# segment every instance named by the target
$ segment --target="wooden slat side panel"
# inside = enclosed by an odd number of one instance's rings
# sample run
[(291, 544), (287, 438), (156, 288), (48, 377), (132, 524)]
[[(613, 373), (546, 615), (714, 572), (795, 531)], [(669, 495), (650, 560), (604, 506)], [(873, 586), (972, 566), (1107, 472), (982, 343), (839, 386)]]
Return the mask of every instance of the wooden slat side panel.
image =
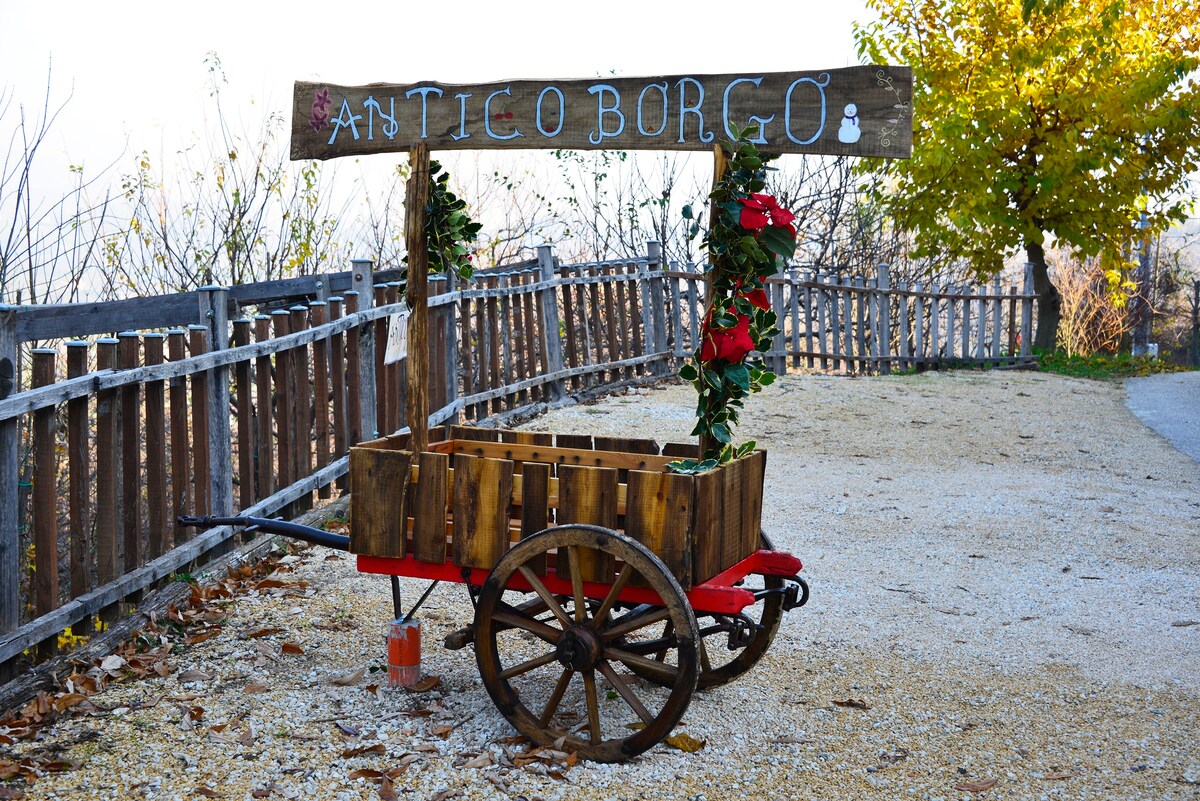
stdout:
[(721, 507), (723, 500), (722, 485), (724, 476), (719, 468), (696, 475), (694, 481), (692, 540), (693, 544), (693, 583), (702, 583), (722, 571), (720, 546), (724, 535)]
[[(594, 525), (612, 529), (617, 528), (618, 471), (612, 468), (565, 465), (559, 466), (558, 475), (559, 498), (558, 524), (578, 523)], [(595, 551), (586, 551), (581, 554), (580, 562), (584, 581), (611, 582), (614, 578), (614, 562), (612, 557)]]
[(507, 459), (515, 461), (529, 461), (592, 467), (607, 467), (631, 470), (645, 470), (662, 471), (671, 458), (646, 454), (625, 453), (518, 444), (453, 441), (448, 447), (451, 452), (485, 457)]
[(405, 554), (405, 528), (407, 491), (410, 481), (411, 452), (353, 447), (350, 457), (351, 521), (350, 548), (351, 553), (402, 558)]
[(454, 476), (453, 489), (454, 563), (463, 567), (492, 568), (506, 550), (509, 542), (509, 525), (513, 486), (513, 463), (507, 460), (474, 457), (456, 453), (453, 458)]
[(629, 471), (625, 521), (625, 533), (648, 547), (659, 557), (685, 588), (691, 587), (692, 571), (692, 551), (691, 530), (694, 481), (693, 476), (640, 471)]
[(452, 425), (450, 431), (450, 439), (457, 439), (477, 441), (494, 442), (499, 441), (500, 433), (498, 429), (456, 425)]
[(556, 446), (560, 448), (570, 448), (575, 449), (590, 450), (594, 448), (591, 435), (581, 435), (557, 434), (555, 442)]
[(546, 447), (551, 447), (554, 443), (554, 434), (546, 432), (514, 431), (510, 430), (499, 430), (500, 436), (500, 441), (508, 443), (527, 445), (534, 445)]
[(700, 455), (698, 443), (669, 443), (664, 444), (662, 448), (662, 455), (674, 458), (679, 458), (698, 459)]
[(762, 526), (763, 494), (766, 460), (766, 451), (758, 450), (743, 459), (746, 465), (742, 478), (742, 496), (745, 515), (743, 524), (739, 559), (749, 555), (758, 549), (759, 534)]
[(738, 459), (723, 466), (717, 470), (720, 477), (720, 489), (722, 496), (722, 536), (720, 544), (720, 571), (728, 568), (741, 559), (742, 531), (746, 522), (748, 502), (742, 492), (745, 472), (747, 467), (745, 459)]
[(658, 455), (660, 451), (658, 443), (652, 439), (594, 436), (594, 446), (596, 450)]
[[(521, 538), (526, 539), (550, 526), (550, 465), (542, 463), (530, 462), (524, 464), (521, 479)], [(546, 561), (544, 553), (530, 563), (531, 568), (539, 575), (545, 575)]]
[(446, 454), (423, 452), (418, 455), (419, 474), (416, 482), (414, 503), (412, 507), (413, 527), (413, 554), (418, 561), (441, 563), (446, 560), (446, 524), (449, 482), (450, 457)]

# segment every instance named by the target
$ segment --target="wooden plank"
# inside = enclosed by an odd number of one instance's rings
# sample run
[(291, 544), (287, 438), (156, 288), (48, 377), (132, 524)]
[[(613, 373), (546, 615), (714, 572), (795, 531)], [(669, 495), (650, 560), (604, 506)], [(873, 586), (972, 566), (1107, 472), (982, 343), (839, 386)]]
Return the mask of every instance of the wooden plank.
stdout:
[[(70, 400), (67, 406), (68, 511), (68, 529), (70, 541), (70, 597), (74, 598), (90, 590), (93, 584), (92, 577), (95, 566), (95, 551), (92, 539), (90, 494), (91, 452), (87, 397)], [(68, 380), (87, 374), (89, 342), (75, 340), (66, 343)]]
[(656, 440), (644, 438), (627, 438), (602, 436), (596, 435), (594, 439), (594, 449), (598, 451), (607, 451), (656, 455), (660, 454), (660, 448)]
[[(119, 486), (117, 482), (119, 465), (117, 426), (119, 398), (117, 390), (101, 390), (96, 397), (96, 492), (95, 519), (97, 562), (97, 582), (101, 585), (111, 582), (118, 577)], [(103, 370), (116, 368), (118, 339), (103, 338), (96, 341), (97, 370)], [(115, 618), (115, 610), (103, 611), (102, 618), (109, 621)]]
[(663, 457), (679, 458), (698, 459), (700, 455), (697, 443), (676, 443), (668, 442), (663, 445), (662, 450)]
[(429, 269), (426, 218), (430, 187), (430, 152), (427, 142), (417, 142), (409, 150), (409, 176), (406, 186), (405, 242), (409, 264), (407, 292), (407, 300), (410, 311), (408, 330), (409, 355), (407, 359), (406, 385), (407, 389), (406, 420), (413, 432), (412, 450), (419, 452), (428, 448), (427, 431), (429, 416), (429, 401), (426, 389), (429, 383), (430, 371), (428, 342), (429, 318), (427, 303), (427, 281)]
[[(521, 538), (525, 539), (548, 528), (551, 524), (550, 513), (550, 503), (551, 469), (548, 464), (532, 462), (522, 463), (522, 474), (520, 478)], [(545, 554), (540, 554), (528, 564), (537, 575), (545, 575), (546, 567)], [(514, 486), (514, 499), (517, 490)]]
[[(140, 385), (134, 384), (121, 388), (120, 395), (121, 507), (121, 524), (123, 547), (123, 565), (126, 573), (141, 565), (144, 560), (141, 531), (142, 486), (141, 481), (141, 400)], [(140, 364), (140, 339), (136, 333), (126, 332), (118, 335), (118, 367), (123, 370), (136, 369)]]
[(406, 554), (405, 529), (407, 491), (410, 481), (411, 452), (368, 448), (352, 447), (350, 455), (351, 520), (350, 551), (356, 554), (401, 558)]
[[(936, 361), (941, 356), (940, 329), (941, 307), (939, 297), (934, 293), (930, 298), (930, 358)], [(931, 290), (936, 288), (933, 284)]]
[(450, 455), (428, 452), (422, 452), (417, 455), (418, 474), (411, 514), (413, 521), (413, 554), (415, 559), (427, 562), (442, 563), (446, 561), (447, 543), (446, 534), (448, 503)]
[(198, 292), (188, 292), (122, 300), (89, 302), (74, 304), (50, 304), (21, 307), (17, 315), (17, 335), (22, 342), (62, 339), (108, 333), (118, 331), (163, 328), (198, 323)]
[[(577, 325), (577, 311), (582, 312), (577, 306), (574, 299), (577, 288), (565, 285), (562, 289), (563, 313), (563, 328), (566, 341), (566, 366), (573, 368), (581, 365), (581, 342), (577, 341)], [(571, 382), (572, 389), (579, 389), (583, 384), (583, 379), (579, 377), (572, 377)], [(569, 268), (562, 267), (559, 274), (564, 278), (569, 277)]]
[[(617, 350), (620, 359), (625, 359), (632, 355), (632, 344), (626, 292), (626, 281), (622, 278), (612, 283), (613, 290), (615, 293), (617, 338)], [(633, 369), (625, 366), (621, 371), (622, 380), (632, 380), (634, 373)], [(627, 271), (618, 265), (610, 268), (610, 273), (615, 276), (620, 277)]]
[[(255, 399), (254, 407), (255, 435), (253, 443), (257, 485), (254, 497), (261, 498), (270, 495), (274, 490), (273, 400), (272, 395), (271, 361), (269, 354), (255, 358), (254, 371)], [(270, 326), (271, 318), (267, 315), (259, 314), (254, 319), (256, 342), (263, 342), (271, 339)]]
[[(23, 606), (20, 591), (22, 584), (20, 514), (21, 482), (20, 449), (22, 421), (15, 416), (0, 419), (0, 635), (4, 635), (20, 626)], [(14, 394), (20, 394), (21, 384), (18, 368), (21, 343), (17, 331), (18, 310), (14, 307), (0, 306), (0, 399), (5, 399)], [(0, 656), (0, 686), (14, 677), (19, 666)]]
[[(59, 605), (59, 585), (57, 529), (57, 437), (56, 412), (53, 407), (35, 412), (32, 427), (33, 470), (32, 507), (32, 543), (34, 548), (32, 571), (34, 610), (36, 616), (47, 614)], [(54, 383), (56, 371), (56, 350), (36, 347), (32, 352), (31, 385), (37, 387)], [(49, 640), (42, 643), (37, 650), (39, 660), (49, 658), (55, 652), (55, 641)]]
[[(594, 360), (588, 364), (611, 362), (617, 357), (612, 356), (611, 339), (606, 337), (607, 332), (601, 310), (600, 287), (598, 283), (588, 284), (589, 304), (585, 309), (590, 319), (589, 328), (591, 335), (591, 344), (594, 349)], [(589, 386), (606, 381), (604, 375), (589, 375), (588, 382)], [(600, 275), (598, 266), (592, 265), (588, 267), (588, 275), (596, 277)], [(605, 344), (608, 344), (607, 357), (605, 353)]]
[[(170, 519), (170, 506), (166, 483), (167, 468), (166, 451), (166, 439), (167, 423), (164, 386), (163, 381), (152, 381), (145, 384), (144, 395), (145, 410), (146, 486), (148, 535), (147, 540), (147, 557), (152, 560), (162, 555), (173, 543), (171, 534), (175, 524)], [(164, 337), (160, 334), (147, 334), (143, 336), (144, 360), (149, 367), (164, 362)]]
[[(291, 378), (292, 360), (288, 351), (276, 352), (274, 382), (276, 405), (276, 421), (278, 462), (277, 467), (278, 487), (290, 486), (296, 478), (294, 474), (295, 458), (293, 453), (297, 434), (294, 404), (292, 400), (292, 388), (294, 384)], [(271, 320), (275, 338), (285, 336), (290, 332), (291, 322), (289, 314), (281, 309), (271, 313)]]
[[(637, 263), (627, 264), (626, 272), (629, 277), (623, 287), (627, 287), (628, 303), (621, 306), (628, 311), (628, 328), (622, 329), (628, 332), (629, 338), (626, 352), (629, 357), (641, 356), (648, 352), (657, 352), (658, 344), (655, 340), (654, 318), (643, 314), (646, 308), (644, 302), (650, 290), (647, 281), (640, 277), (645, 275), (644, 268)], [(648, 373), (647, 367), (638, 363), (634, 372), (639, 376)], [(643, 317), (647, 320), (645, 326), (646, 334), (643, 338)], [(665, 309), (659, 308), (660, 313), (665, 313)]]
[(898, 282), (897, 286), (898, 316), (898, 336), (899, 340), (898, 355), (899, 359), (898, 364), (899, 369), (908, 369), (911, 365), (911, 348), (909, 338), (909, 301), (908, 288), (906, 282)]
[(466, 440), (490, 442), (495, 442), (499, 441), (500, 433), (499, 429), (456, 425), (451, 425), (449, 437), (453, 440)]
[[(525, 353), (525, 341), (528, 335), (524, 327), (524, 312), (518, 296), (506, 296), (500, 300), (501, 305), (502, 337), (505, 344), (504, 360), (508, 384), (523, 380), (528, 377)], [(529, 402), (528, 391), (523, 389), (508, 397), (508, 409), (525, 405)], [(519, 274), (510, 273), (499, 277), (501, 286), (518, 287), (523, 279)]]
[[(486, 306), (486, 299), (478, 298), (474, 301), (474, 337), (467, 340), (473, 342), (478, 358), (478, 380), (476, 384), (477, 391), (481, 392), (493, 388), (489, 374), (490, 368), (489, 350), (491, 346), (489, 339), (490, 333), (487, 325)], [(474, 416), (475, 420), (482, 420), (488, 416), (488, 405), (485, 401), (475, 405)]]
[(557, 434), (555, 437), (555, 443), (558, 448), (566, 448), (582, 450), (593, 450), (594, 446), (593, 437), (589, 434)]
[[(504, 346), (500, 339), (501, 333), (499, 311), (499, 299), (494, 296), (488, 296), (486, 303), (486, 314), (488, 335), (487, 339), (488, 345), (489, 373), (491, 381), (488, 388), (495, 389), (503, 387), (506, 382), (501, 365), (502, 358), (501, 354)], [(498, 396), (491, 402), (491, 414), (498, 414), (504, 409), (503, 396)], [(493, 275), (482, 280), (486, 286), (493, 289), (499, 287), (499, 277)]]
[[(535, 310), (535, 293), (532, 289), (523, 293), (520, 299), (524, 310), (525, 350), (525, 361), (528, 377), (549, 372), (548, 350), (544, 335), (542, 318)], [(542, 391), (534, 395), (544, 400), (551, 400), (554, 383), (542, 386)], [(530, 273), (524, 282), (532, 286), (538, 283), (538, 277)], [(554, 322), (554, 335), (558, 337), (558, 321), (555, 315)], [(554, 290), (550, 289), (550, 294), (552, 298)], [(538, 299), (543, 295), (539, 291)]]
[(497, 429), (501, 442), (511, 443), (523, 445), (533, 445), (547, 447), (554, 446), (554, 434), (547, 432), (517, 431), (504, 429)]
[(827, 342), (827, 316), (826, 309), (827, 305), (829, 276), (817, 275), (819, 285), (816, 289), (817, 297), (817, 350), (821, 353), (820, 366), (821, 371), (829, 369)]
[(764, 482), (766, 463), (766, 451), (757, 450), (737, 461), (744, 463), (744, 468), (741, 474), (740, 490), (743, 507), (743, 514), (739, 550), (734, 561), (739, 561), (757, 550), (762, 526)]
[[(831, 276), (832, 287), (829, 294), (830, 334), (830, 352), (833, 357), (831, 361), (833, 371), (842, 370), (843, 362), (841, 358), (843, 345), (842, 330), (842, 323), (843, 317), (840, 309), (845, 294), (841, 291), (842, 281), (841, 276)], [(845, 362), (848, 370), (849, 361)]]
[[(294, 161), (402, 151), (417, 145), (438, 149), (515, 149), (708, 150), (715, 136), (730, 136), (730, 126), (743, 127), (752, 121), (777, 120), (773, 125), (763, 125), (761, 147), (764, 151), (849, 156), (909, 157), (912, 143), (912, 70), (906, 66), (875, 66), (803, 71), (709, 74), (695, 73), (641, 77), (613, 77), (573, 80), (525, 80), (463, 85), (429, 81), (406, 84), (375, 83), (357, 86), (297, 81), (294, 86), (291, 127), (291, 156)], [(850, 103), (856, 108), (863, 134), (848, 138), (841, 130), (841, 113)]]
[[(330, 388), (329, 372), (330, 356), (328, 340), (320, 339), (313, 343), (312, 395), (313, 403), (315, 468), (320, 471), (330, 463), (330, 418), (329, 414)], [(326, 303), (314, 302), (310, 307), (311, 320), (314, 327), (324, 325), (327, 321), (328, 308)], [(318, 490), (318, 498), (327, 499), (331, 497), (331, 490), (327, 485)]]
[(956, 331), (956, 300), (953, 295), (954, 287), (946, 287), (943, 291), (947, 293), (945, 300), (947, 318), (946, 323), (946, 333), (944, 353), (946, 359), (953, 359), (955, 355), (955, 350), (957, 342)]
[(972, 329), (972, 300), (970, 296), (970, 288), (964, 285), (960, 290), (962, 298), (961, 357), (965, 360), (971, 358), (972, 354), (970, 346), (970, 342)]
[[(603, 285), (604, 307), (604, 322), (607, 333), (608, 355), (608, 361), (619, 361), (623, 356), (619, 331), (619, 319), (616, 311), (617, 307), (614, 295), (614, 281), (605, 281)], [(609, 375), (609, 381), (615, 382), (621, 380), (621, 374), (613, 370)], [(613, 267), (601, 267), (601, 275), (611, 276)]]
[[(237, 432), (237, 457), (238, 509), (248, 508), (254, 501), (255, 472), (254, 467), (254, 442), (256, 434), (253, 411), (252, 388), (252, 363), (249, 359), (236, 363), (233, 370), (235, 398), (233, 404), (236, 410)], [(249, 345), (251, 320), (243, 318), (232, 322), (234, 347)], [(149, 399), (147, 399), (147, 414), (149, 417)], [(147, 474), (148, 482), (151, 474), (148, 466)], [(147, 365), (150, 356), (147, 352)]]
[[(604, 467), (587, 467), (562, 464), (558, 469), (559, 502), (557, 520), (559, 525), (574, 523), (594, 525), (610, 529), (617, 528), (618, 470)], [(612, 556), (596, 550), (584, 549), (580, 551), (579, 565), (585, 581), (611, 583), (615, 577), (615, 563)], [(566, 562), (560, 553), (559, 558), (559, 573)]]
[(691, 587), (692, 571), (692, 549), (691, 530), (694, 483), (693, 476), (634, 470), (629, 472), (627, 497), (625, 511), (625, 533), (650, 548), (662, 561), (685, 588)]
[[(191, 486), (188, 427), (188, 392), (187, 381), (183, 376), (169, 380), (171, 477), (172, 519), (185, 515), (197, 513)], [(180, 362), (186, 358), (185, 338), (186, 334), (183, 330), (175, 329), (167, 332), (168, 355), (171, 362)], [(164, 546), (174, 545), (176, 541), (185, 540), (191, 537), (192, 529), (177, 530), (172, 526), (173, 537), (164, 537)], [(97, 434), (97, 454), (101, 453), (99, 438)], [(99, 394), (97, 394), (97, 407), (99, 407)], [(98, 468), (98, 484), (100, 472)]]
[[(814, 327), (813, 318), (814, 306), (812, 281), (814, 277), (809, 273), (803, 274), (804, 289), (805, 343), (805, 351), (809, 354), (813, 353), (813, 335)], [(814, 359), (810, 354), (806, 359), (806, 367), (811, 371), (814, 367)]]
[(722, 511), (724, 474), (722, 467), (695, 475), (693, 503), (694, 515), (692, 528), (693, 558), (693, 583), (701, 583), (716, 575), (724, 569), (721, 545), (725, 535)]
[(471, 309), (472, 300), (464, 295), (460, 301), (457, 323), (459, 327), (457, 338), (461, 344), (458, 350), (461, 361), (461, 371), (462, 395), (468, 396), (474, 393), (476, 385), (475, 376), (475, 368), (476, 338), (472, 331), (472, 325), (473, 317)]
[(513, 463), (507, 459), (480, 458), (456, 453), (453, 457), (453, 509), (454, 533), (453, 554), (454, 564), (465, 567), (492, 568), (508, 548), (513, 488)]
[[(346, 383), (345, 336), (339, 332), (331, 335), (329, 340), (330, 362), (330, 386), (332, 410), (333, 457), (337, 459), (348, 453), (348, 434), (349, 428)], [(328, 301), (328, 317), (330, 322), (335, 322), (341, 319), (343, 302), (341, 296), (331, 296)], [(348, 483), (340, 480), (337, 485), (339, 489), (345, 489)]]
[(925, 299), (923, 295), (923, 284), (918, 282), (913, 284), (914, 318), (914, 354), (915, 364), (919, 366), (924, 363), (927, 350), (925, 343), (926, 328), (925, 323)]
[[(388, 335), (389, 317), (377, 318), (372, 325), (374, 332), (373, 340), (375, 344), (373, 355), (377, 417), (376, 429), (382, 433), (391, 433), (397, 429), (396, 397), (398, 393), (395, 383), (398, 373), (398, 366), (386, 364), (386, 343)], [(374, 307), (386, 306), (395, 301), (397, 294), (396, 287), (391, 287), (391, 298), (389, 302), (389, 286), (384, 283), (377, 283), (372, 287)]]

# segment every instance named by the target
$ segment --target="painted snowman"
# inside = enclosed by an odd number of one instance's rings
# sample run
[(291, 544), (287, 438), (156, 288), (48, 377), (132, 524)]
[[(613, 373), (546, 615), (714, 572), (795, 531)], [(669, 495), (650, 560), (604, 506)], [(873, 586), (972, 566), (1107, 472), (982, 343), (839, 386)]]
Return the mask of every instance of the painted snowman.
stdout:
[(854, 143), (859, 140), (861, 133), (858, 123), (857, 108), (855, 104), (852, 103), (845, 106), (844, 115), (838, 134), (839, 141), (843, 143)]

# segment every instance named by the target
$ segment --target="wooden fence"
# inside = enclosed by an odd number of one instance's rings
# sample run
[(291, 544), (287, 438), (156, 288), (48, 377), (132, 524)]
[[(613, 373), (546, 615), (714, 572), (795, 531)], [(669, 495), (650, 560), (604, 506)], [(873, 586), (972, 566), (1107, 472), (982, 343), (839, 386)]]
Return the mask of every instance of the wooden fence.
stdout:
[[(400, 309), (396, 276), (358, 260), (349, 272), (153, 298), (63, 307), (0, 307), (0, 662), (6, 679), (30, 659), (53, 655), (57, 635), (68, 627), (82, 635), (129, 610), (147, 588), (228, 547), (234, 531), (226, 526), (195, 534), (172, 523), (179, 514), (293, 515), (344, 486), (350, 444), (405, 428), (405, 362), (383, 363), (388, 319)], [(697, 346), (704, 300), (702, 273), (695, 269), (664, 269), (656, 242), (642, 259), (560, 266), (545, 245), (535, 261), (483, 273), (467, 287), (430, 279), (430, 425), (505, 419), (580, 393), (670, 377)], [(769, 293), (782, 326), (767, 359), (778, 373), (794, 367), (879, 372), (953, 361), (1000, 365), (1029, 358), (1032, 299), (1027, 292), (890, 286), (884, 269), (869, 280), (790, 272), (769, 281)], [(58, 348), (24, 348), (28, 342), (61, 343)]]

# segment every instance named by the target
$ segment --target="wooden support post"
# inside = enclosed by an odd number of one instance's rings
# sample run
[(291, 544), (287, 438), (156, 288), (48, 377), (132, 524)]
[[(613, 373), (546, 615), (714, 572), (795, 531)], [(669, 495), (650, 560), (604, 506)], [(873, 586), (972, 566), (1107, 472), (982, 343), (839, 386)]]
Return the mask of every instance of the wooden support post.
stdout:
[[(313, 401), (315, 436), (315, 468), (318, 472), (330, 463), (329, 373), (330, 356), (328, 338), (322, 338), (313, 342)], [(313, 327), (320, 327), (328, 322), (328, 304), (322, 300), (310, 304), (311, 323)], [(322, 485), (318, 490), (318, 499), (328, 499), (332, 496), (329, 485)]]
[(429, 414), (427, 389), (429, 375), (427, 286), (428, 264), (428, 246), (425, 227), (430, 177), (429, 148), (424, 144), (419, 144), (410, 149), (409, 157), (410, 171), (406, 194), (405, 242), (409, 260), (407, 298), (410, 311), (408, 336), (407, 395), (406, 414), (411, 432), (411, 448), (415, 453), (428, 449), (428, 426)]
[(879, 362), (879, 370), (881, 374), (888, 375), (891, 371), (890, 347), (891, 329), (890, 320), (891, 316), (890, 307), (891, 288), (890, 273), (890, 265), (881, 262), (878, 266), (878, 276)]
[(1034, 283), (1034, 265), (1026, 262), (1024, 270), (1024, 276), (1022, 292), (1022, 300), (1020, 346), (1020, 355), (1023, 359), (1032, 356), (1033, 316), (1033, 304), (1036, 297)]
[[(210, 370), (209, 389), (211, 396), (209, 403), (208, 446), (210, 515), (228, 516), (233, 513), (232, 480), (232, 440), (229, 411), (230, 386), (227, 366), (221, 365)], [(209, 346), (211, 351), (227, 349), (229, 344), (228, 309), (228, 290), (220, 287), (205, 287), (200, 290), (201, 312), (209, 327)], [(214, 555), (222, 555), (232, 548), (232, 540), (224, 547), (213, 551)]]
[[(116, 451), (117, 443), (118, 389), (108, 389), (97, 392), (96, 409), (96, 491), (95, 526), (97, 570), (97, 585), (105, 585), (118, 577), (118, 536), (119, 486), (117, 479), (119, 457)], [(118, 339), (103, 338), (96, 341), (97, 371), (116, 369)], [(100, 611), (101, 620), (111, 621), (117, 617), (120, 605), (115, 603)]]
[[(441, 381), (444, 387), (443, 401), (445, 405), (451, 405), (460, 397), (458, 387), (459, 342), (457, 317), (460, 305), (452, 303), (441, 306), (444, 345)], [(445, 278), (443, 285), (445, 294), (453, 293), (458, 288), (458, 277), (451, 271)], [(445, 422), (457, 422), (457, 412), (453, 419)]]
[(992, 319), (991, 355), (993, 362), (993, 366), (998, 365), (1001, 354), (1002, 326), (1001, 288), (999, 276), (995, 276), (991, 290), (993, 297), (991, 301)]
[[(173, 519), (183, 515), (199, 514), (194, 495), (191, 491), (188, 428), (188, 390), (186, 377), (180, 376), (169, 379), (171, 482), (172, 511)], [(186, 332), (180, 328), (167, 331), (168, 358), (172, 363), (186, 359)], [(195, 531), (191, 527), (184, 529), (173, 529), (175, 539), (189, 540)], [(97, 455), (101, 454), (98, 433), (97, 438)], [(99, 395), (96, 403), (99, 409)], [(96, 352), (99, 359), (99, 346)]]
[[(554, 373), (564, 369), (557, 290), (555, 286), (549, 286), (539, 292), (538, 303), (540, 318), (541, 351), (545, 356), (547, 372)], [(555, 277), (553, 249), (549, 244), (538, 245), (537, 255), (541, 281), (547, 283), (553, 281)], [(548, 384), (549, 402), (561, 401), (565, 394), (564, 380), (559, 379)]]
[[(141, 433), (143, 429), (141, 422), (140, 384), (134, 383), (123, 386), (119, 391), (120, 401), (119, 450), (121, 454), (121, 527), (123, 547), (123, 572), (131, 572), (143, 563), (141, 527)], [(124, 371), (136, 370), (140, 365), (140, 338), (136, 332), (124, 332), (118, 335), (118, 368)]]
[[(16, 417), (0, 420), (0, 633), (8, 633), (20, 625), (20, 600), (19, 487), (19, 421)], [(19, 389), (16, 367), (19, 342), (16, 327), (17, 308), (10, 306), (0, 306), (0, 399), (6, 398)], [(0, 684), (12, 678), (12, 665), (0, 662)]]
[[(34, 612), (37, 617), (47, 614), (59, 606), (59, 586), (57, 530), (57, 444), (56, 409), (52, 405), (35, 411), (33, 415), (33, 468), (32, 519)], [(37, 348), (32, 351), (31, 388), (48, 386), (56, 381), (56, 350), (48, 348)], [(52, 638), (40, 644), (36, 651), (40, 661), (51, 657), (55, 651), (56, 641)]]
[[(204, 371), (191, 374), (191, 411), (192, 479), (194, 510), (191, 514), (202, 515), (211, 515), (209, 469), (209, 408), (211, 404), (211, 372)], [(189, 325), (188, 330), (190, 355), (194, 357), (208, 352), (209, 327), (199, 325)]]
[[(168, 521), (169, 511), (169, 499), (166, 487), (166, 437), (167, 425), (164, 381), (147, 381), (144, 388), (145, 422), (147, 521), (148, 525), (147, 558), (152, 560), (162, 555), (173, 544), (171, 535), (174, 525)], [(164, 335), (156, 333), (143, 335), (144, 362), (148, 367), (162, 364), (164, 360)]]
[[(301, 481), (308, 478), (312, 473), (312, 389), (309, 372), (310, 364), (308, 344), (304, 344), (292, 349), (290, 355), (292, 360), (291, 381), (296, 438), (293, 442), (294, 481)], [(308, 330), (309, 325), (307, 308), (301, 305), (288, 308), (292, 333)], [(312, 508), (312, 493), (307, 493), (296, 500), (296, 512), (305, 512)]]
[[(92, 578), (95, 566), (95, 557), (91, 531), (90, 484), (90, 444), (87, 397), (68, 400), (67, 409), (68, 438), (67, 443), (70, 556), (71, 598), (78, 597), (93, 588)], [(77, 378), (88, 373), (88, 341), (67, 341), (67, 379)]]
[[(299, 478), (294, 474), (295, 460), (294, 452), (297, 433), (292, 387), (294, 383), (291, 378), (292, 368), (292, 360), (288, 351), (278, 351), (275, 355), (275, 384), (277, 432), (278, 474), (278, 487), (282, 489), (290, 485)], [(277, 309), (270, 314), (274, 338), (281, 338), (291, 333), (291, 318), (287, 311)], [(290, 518), (293, 508), (290, 504), (284, 507), (284, 516)]]
[[(245, 509), (253, 505), (255, 498), (254, 488), (255, 482), (254, 459), (256, 429), (254, 421), (252, 394), (252, 367), (250, 359), (246, 359), (234, 365), (234, 384), (236, 395), (237, 436), (238, 452), (238, 509)], [(233, 321), (233, 345), (238, 348), (249, 344), (252, 321), (246, 317)]]
[[(374, 359), (375, 346), (384, 347), (384, 343), (375, 343), (373, 326), (369, 323), (358, 326), (356, 340), (351, 345), (357, 366), (355, 378), (358, 391), (350, 394), (351, 414), (351, 424), (356, 428), (350, 441), (351, 445), (380, 436), (377, 414), (377, 399), (375, 390)], [(369, 260), (351, 260), (351, 280), (352, 290), (346, 294), (348, 314), (370, 309), (373, 304), (373, 263)]]
[[(255, 416), (255, 434), (254, 451), (257, 485), (254, 496), (257, 500), (267, 497), (274, 492), (273, 403), (272, 390), (271, 363), (269, 353), (255, 359), (254, 372), (255, 398), (254, 412)], [(257, 314), (254, 319), (255, 342), (263, 342), (271, 338), (270, 323), (271, 317), (265, 314)]]
[[(712, 261), (710, 254), (710, 265), (705, 277), (705, 308), (701, 320), (706, 319), (712, 307), (714, 286), (721, 274), (718, 265)], [(714, 159), (712, 185), (714, 189), (727, 171), (728, 162), (722, 146), (719, 142), (713, 146)], [(698, 441), (701, 459), (710, 451), (718, 451), (721, 444), (709, 436), (701, 436)], [(710, 223), (718, 218), (724, 211), (718, 207), (716, 201), (710, 202), (709, 217)], [(697, 349), (701, 349), (702, 343), (696, 342)]]
[[(340, 458), (348, 453), (348, 432), (350, 427), (348, 421), (346, 382), (347, 359), (345, 349), (346, 338), (342, 333), (331, 335), (330, 344), (331, 357), (330, 372), (332, 399), (334, 458)], [(338, 296), (330, 296), (328, 303), (328, 318), (331, 323), (342, 318), (343, 297)], [(345, 475), (337, 480), (338, 489), (346, 489), (348, 482)]]

